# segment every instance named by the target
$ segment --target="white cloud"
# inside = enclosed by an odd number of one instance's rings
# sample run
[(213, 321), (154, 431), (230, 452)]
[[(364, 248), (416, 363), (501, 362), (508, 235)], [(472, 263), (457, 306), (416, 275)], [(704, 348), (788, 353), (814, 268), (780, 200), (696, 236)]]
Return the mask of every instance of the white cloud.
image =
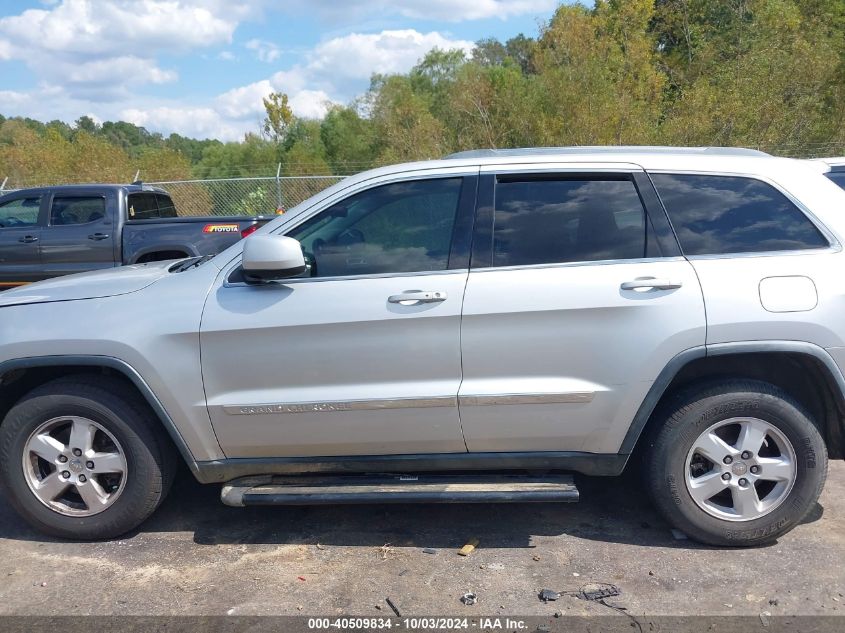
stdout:
[(176, 131), (180, 134), (196, 138), (215, 138), (225, 140), (232, 140), (242, 137), (243, 129), (241, 125), (227, 121), (219, 112), (212, 108), (206, 107), (171, 107), (163, 106), (157, 107), (124, 109), (119, 114), (120, 119), (155, 130)]
[(387, 30), (379, 33), (369, 34), (354, 33), (324, 41), (306, 56), (305, 62), (290, 69), (278, 72), (269, 78), (230, 90), (218, 96), (214, 102), (216, 109), (226, 117), (251, 121), (262, 117), (264, 112), (262, 98), (275, 91), (287, 93), (291, 107), (295, 114), (303, 117), (318, 118), (324, 116), (328, 102), (347, 102), (364, 90), (372, 73), (388, 74), (406, 72), (432, 48), (465, 50), (468, 54), (474, 45), (468, 41), (450, 39), (438, 32), (423, 33), (413, 30)]
[(255, 52), (257, 59), (262, 62), (270, 63), (281, 57), (282, 51), (274, 43), (258, 39), (250, 39), (245, 45), (246, 48)]
[(322, 118), (327, 113), (327, 107), (332, 101), (329, 95), (325, 92), (321, 90), (301, 90), (290, 98), (289, 104), (293, 112), (302, 117), (309, 118)]
[(355, 33), (332, 39), (317, 46), (311, 55), (305, 69), (307, 73), (325, 80), (338, 77), (341, 81), (369, 79), (373, 73), (389, 74), (405, 72), (427, 53), (434, 48), (447, 49), (460, 49), (468, 53), (473, 49), (473, 43), (465, 40), (452, 40), (435, 31), (427, 33), (421, 33), (412, 29), (404, 30), (386, 30), (376, 34), (367, 34)]
[(134, 82), (160, 84), (175, 81), (179, 75), (173, 71), (159, 69), (151, 60), (129, 56), (124, 56), (84, 62), (70, 66), (64, 74), (65, 84), (101, 87), (124, 77), (131, 77)]
[(395, 5), (401, 14), (407, 17), (423, 19), (435, 19), (455, 22), (491, 18), (506, 19), (513, 16), (531, 13), (541, 13), (551, 11), (557, 6), (559, 0), (414, 0), (406, 2), (401, 2)]
[(0, 90), (0, 103), (9, 108), (20, 108), (29, 104), (33, 97), (28, 93), (20, 92), (16, 91)]
[(503, 20), (513, 16), (531, 13), (542, 13), (554, 10), (560, 0), (359, 0), (352, 2), (340, 3), (334, 0), (301, 0), (297, 3), (302, 10), (309, 11), (317, 10), (325, 19), (337, 22), (374, 15), (396, 15), (416, 19), (456, 22), (495, 18)]
[(216, 97), (214, 101), (217, 110), (229, 118), (241, 119), (264, 111), (262, 99), (274, 91), (273, 86), (269, 80), (264, 80), (230, 90)]
[(410, 30), (388, 30), (371, 34), (354, 33), (324, 41), (307, 54), (304, 62), (288, 70), (277, 72), (269, 80), (274, 90), (287, 93), (292, 99), (301, 91), (321, 91), (331, 95), (333, 101), (348, 101), (364, 90), (373, 73), (389, 74), (406, 72), (433, 48), (462, 50), (469, 54), (473, 47), (473, 43), (465, 40), (453, 40), (437, 32), (422, 33)]
[(557, 0), (354, 0), (344, 3), (326, 0), (290, 0), (284, 4), (267, 0), (54, 0), (12, 16), (0, 17), (0, 60), (17, 60), (28, 67), (38, 86), (24, 93), (0, 89), (0, 110), (5, 114), (22, 114), (45, 120), (59, 118), (71, 122), (87, 111), (104, 120), (126, 119), (154, 131), (235, 140), (248, 131), (256, 131), (264, 113), (262, 98), (274, 91), (287, 92), (293, 112), (304, 117), (322, 117), (329, 102), (347, 102), (366, 90), (371, 74), (405, 73), (432, 48), (471, 50), (473, 43), (435, 31), (423, 32), (412, 29), (349, 33), (320, 42), (300, 56), (299, 63), (254, 82), (228, 90), (199, 104), (196, 99), (155, 97), (144, 91), (144, 85), (177, 82), (177, 72), (161, 62), (162, 55), (181, 56), (205, 48), (209, 59), (247, 62), (242, 46), (263, 62), (278, 63), (288, 51), (272, 41), (256, 38), (243, 43), (234, 40), (237, 26), (271, 11), (288, 14), (302, 9), (325, 19), (353, 24), (357, 18), (393, 16), (454, 21), (510, 16), (553, 9)]
[(48, 9), (29, 9), (20, 14), (0, 18), (0, 58), (21, 60), (39, 79), (64, 86), (72, 96), (109, 100), (124, 97), (130, 83), (136, 91), (139, 84), (173, 81), (177, 75), (171, 70), (160, 68), (154, 58), (161, 53), (181, 53), (200, 47), (230, 43), (239, 18), (245, 15), (248, 8), (236, 2), (230, 4), (222, 0), (191, 0), (184, 2), (169, 0), (64, 0)]
[[(45, 53), (80, 55), (97, 55), (122, 53), (140, 46), (146, 49), (165, 50), (186, 50), (230, 41), (237, 21), (218, 16), (211, 10), (215, 3), (193, 2), (175, 2), (168, 0), (65, 0), (51, 10), (30, 9), (18, 15), (0, 18), (0, 32), (3, 38), (24, 48)], [(22, 50), (21, 58), (27, 54)]]

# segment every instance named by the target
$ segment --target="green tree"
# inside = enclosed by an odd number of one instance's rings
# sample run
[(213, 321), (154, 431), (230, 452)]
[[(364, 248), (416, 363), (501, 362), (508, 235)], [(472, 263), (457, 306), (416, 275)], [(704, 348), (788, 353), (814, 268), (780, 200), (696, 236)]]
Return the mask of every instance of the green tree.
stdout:
[(842, 31), (836, 31), (824, 18), (825, 12), (806, 14), (798, 3), (788, 0), (719, 0), (705, 2), (698, 0), (689, 4), (689, 41), (682, 44), (683, 55), (668, 58), (676, 67), (677, 97), (666, 109), (660, 137), (666, 142), (684, 144), (745, 145), (789, 154), (814, 153), (817, 147), (827, 151), (829, 139), (837, 137), (842, 127), (841, 86), (842, 52)]
[(288, 129), (293, 122), (294, 118), (292, 110), (289, 105), (287, 95), (279, 92), (274, 92), (267, 97), (262, 99), (266, 114), (262, 127), (264, 134), (273, 141), (277, 143), (283, 142), (287, 133)]
[(373, 89), (372, 119), (379, 139), (379, 160), (386, 163), (441, 157), (447, 148), (443, 126), (428, 109), (427, 99), (414, 92), (411, 81), (407, 76), (396, 76), (375, 78)]
[(331, 175), (331, 169), (326, 160), (325, 150), (321, 136), (321, 125), (319, 121), (304, 119), (295, 119), (289, 127), (287, 137), (283, 146), (284, 152), (283, 166), (285, 175)]
[(537, 41), (521, 33), (506, 42), (505, 47), (507, 58), (517, 64), (524, 74), (532, 74), (535, 72), (534, 59)]
[(179, 151), (166, 147), (150, 147), (142, 151), (138, 158), (133, 161), (140, 172), (142, 181), (162, 181), (185, 180), (191, 177), (191, 165), (189, 159)]
[(375, 132), (372, 120), (361, 116), (354, 106), (332, 105), (320, 125), (320, 137), (325, 149), (326, 159), (335, 174), (350, 174), (374, 166), (376, 160), (375, 141)]
[(279, 151), (276, 145), (254, 134), (247, 134), (242, 142), (217, 143), (207, 146), (203, 151), (201, 160), (194, 166), (193, 170), (195, 178), (221, 178), (275, 174), (276, 168), (279, 161)]
[(528, 116), (527, 113), (537, 113), (542, 105), (539, 98), (536, 79), (523, 74), (518, 66), (511, 64), (492, 66), (469, 64), (462, 69), (450, 92), (449, 99), (451, 106), (445, 119), (446, 129), (451, 133), (450, 144), (453, 149), (513, 147), (538, 145), (543, 143), (542, 120), (536, 116)]
[(508, 53), (505, 45), (495, 38), (487, 38), (477, 41), (472, 51), (471, 61), (482, 66), (496, 66), (503, 65), (508, 57)]
[(75, 125), (76, 129), (87, 133), (93, 135), (97, 133), (99, 129), (99, 127), (96, 123), (90, 116), (84, 115), (76, 120)]
[(544, 133), (543, 145), (638, 144), (652, 142), (660, 120), (665, 78), (655, 64), (655, 50), (647, 29), (654, 9), (651, 0), (597, 1), (594, 9), (588, 10), (581, 6), (562, 5), (541, 34), (534, 56), (543, 102), (540, 108)]

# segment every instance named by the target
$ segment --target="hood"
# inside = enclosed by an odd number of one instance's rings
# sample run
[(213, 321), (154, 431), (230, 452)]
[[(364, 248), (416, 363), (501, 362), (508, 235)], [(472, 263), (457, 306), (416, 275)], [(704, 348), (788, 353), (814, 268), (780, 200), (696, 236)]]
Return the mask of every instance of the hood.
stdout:
[(125, 266), (59, 277), (23, 286), (0, 293), (0, 307), (14, 305), (65, 301), (100, 298), (131, 293), (143, 289), (169, 273), (167, 269), (173, 265), (174, 261), (165, 261)]

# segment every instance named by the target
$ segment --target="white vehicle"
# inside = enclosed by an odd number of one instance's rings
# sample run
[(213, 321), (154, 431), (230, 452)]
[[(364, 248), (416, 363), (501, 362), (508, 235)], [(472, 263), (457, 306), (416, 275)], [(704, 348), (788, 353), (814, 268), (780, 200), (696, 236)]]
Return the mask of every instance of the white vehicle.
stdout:
[(433, 501), (574, 501), (578, 495), (571, 473), (619, 476), (634, 455), (644, 461), (645, 484), (668, 521), (696, 539), (721, 546), (767, 543), (792, 529), (814, 507), (825, 481), (828, 457), (842, 459), (845, 401), (845, 194), (814, 165), (751, 151), (710, 148), (570, 148), (466, 152), (443, 160), (380, 168), (346, 179), (298, 206), (215, 257), (139, 265), (42, 282), (0, 294), (0, 480), (12, 505), (39, 530), (70, 538), (111, 538), (136, 526), (154, 511), (166, 493), (179, 455), (201, 483), (223, 483), (223, 502), (233, 505)]
[(828, 178), (845, 190), (845, 157), (834, 157), (832, 158), (814, 159), (810, 162), (814, 163)]

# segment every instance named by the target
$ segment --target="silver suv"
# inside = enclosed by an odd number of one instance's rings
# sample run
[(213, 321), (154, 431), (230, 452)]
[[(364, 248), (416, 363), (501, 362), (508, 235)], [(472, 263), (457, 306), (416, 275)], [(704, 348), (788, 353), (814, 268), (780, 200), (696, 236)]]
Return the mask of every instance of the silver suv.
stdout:
[(457, 502), (572, 501), (579, 495), (571, 474), (618, 475), (636, 461), (656, 505), (670, 523), (700, 541), (720, 545), (751, 545), (772, 541), (799, 523), (818, 501), (830, 458), (843, 458), (845, 406), (845, 194), (815, 165), (742, 150), (703, 148), (576, 148), (468, 152), (441, 160), (382, 168), (351, 177), (315, 196), (216, 257), (137, 265), (50, 280), (0, 294), (0, 479), (9, 501), (37, 530), (79, 540), (117, 536), (140, 524), (164, 499), (181, 457), (201, 483), (222, 483), (222, 499), (230, 505), (435, 501)]

